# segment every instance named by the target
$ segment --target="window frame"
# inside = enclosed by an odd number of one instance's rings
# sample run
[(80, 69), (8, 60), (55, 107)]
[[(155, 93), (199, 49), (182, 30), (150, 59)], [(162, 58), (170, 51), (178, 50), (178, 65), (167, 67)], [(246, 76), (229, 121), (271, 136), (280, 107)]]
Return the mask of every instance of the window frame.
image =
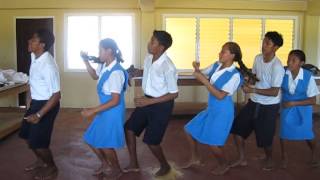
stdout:
[(63, 56), (64, 72), (87, 72), (85, 68), (83, 69), (69, 68), (68, 65), (68, 60), (67, 55), (68, 49), (67, 51), (68, 45), (67, 47), (68, 39), (68, 17), (73, 16), (98, 16), (98, 34), (101, 41), (101, 20), (103, 16), (131, 16), (132, 18), (132, 64), (136, 65), (135, 59), (136, 61), (137, 57), (137, 51), (136, 44), (137, 40), (136, 33), (136, 22), (137, 16), (136, 18), (136, 13), (132, 12), (111, 12), (109, 13), (65, 13), (64, 16), (64, 31), (63, 39), (64, 37), (63, 44), (63, 49), (64, 51)]
[[(261, 19), (262, 21), (261, 25), (262, 23), (261, 42), (265, 33), (265, 22), (267, 19), (282, 20), (294, 20), (294, 33), (293, 31), (294, 38), (292, 42), (293, 43), (292, 45), (293, 49), (301, 48), (301, 35), (302, 29), (299, 15), (266, 15), (252, 14), (248, 15), (230, 14), (175, 14), (169, 13), (167, 14), (162, 14), (162, 27), (165, 31), (166, 29), (166, 18), (196, 18), (196, 38), (195, 40), (196, 44), (195, 49), (196, 47), (196, 52), (195, 57), (199, 57), (200, 56), (199, 52), (200, 52), (199, 46), (200, 47), (199, 41), (200, 35), (199, 27), (200, 23), (199, 23), (201, 18), (226, 18), (230, 19), (230, 21), (229, 41), (233, 41), (233, 20), (236, 19)], [(191, 69), (180, 69), (177, 67), (178, 72), (190, 72), (193, 70)], [(261, 45), (260, 43), (260, 47), (261, 49)]]

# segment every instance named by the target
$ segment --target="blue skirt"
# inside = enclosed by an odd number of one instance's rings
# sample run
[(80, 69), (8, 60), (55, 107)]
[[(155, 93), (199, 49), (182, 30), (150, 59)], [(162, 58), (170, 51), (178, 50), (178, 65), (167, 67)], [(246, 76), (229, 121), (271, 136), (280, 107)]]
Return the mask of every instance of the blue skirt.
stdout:
[(201, 112), (188, 123), (185, 127), (186, 132), (192, 136), (196, 140), (203, 144), (211, 145), (216, 146), (223, 146), (227, 139), (233, 122), (234, 116), (234, 106), (232, 102), (230, 103), (223, 103), (212, 106), (206, 107), (208, 108)]
[(294, 140), (309, 140), (314, 138), (314, 134), (312, 128), (312, 106), (293, 106), (295, 107), (286, 108), (281, 111), (280, 133), (280, 137), (281, 139)]
[(123, 114), (116, 114), (108, 112), (102, 112), (96, 116), (86, 131), (84, 135), (84, 141), (88, 144), (95, 148), (123, 148), (125, 143), (124, 130), (124, 111)]

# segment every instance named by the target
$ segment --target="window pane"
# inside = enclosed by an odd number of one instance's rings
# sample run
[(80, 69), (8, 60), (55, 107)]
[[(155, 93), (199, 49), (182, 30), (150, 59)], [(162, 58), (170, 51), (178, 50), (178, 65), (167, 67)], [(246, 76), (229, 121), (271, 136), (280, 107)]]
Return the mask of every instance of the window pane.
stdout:
[(133, 29), (132, 16), (103, 16), (101, 20), (101, 39), (107, 38), (111, 38), (115, 40), (118, 45), (119, 49), (121, 50), (124, 61), (122, 65), (126, 68), (128, 68), (132, 63), (133, 65)]
[(238, 43), (241, 49), (242, 53), (242, 59), (244, 63), (248, 68), (252, 68), (255, 56), (261, 52), (261, 44), (262, 24), (262, 20), (256, 19), (234, 19), (233, 22), (233, 41)]
[(196, 19), (194, 18), (166, 18), (166, 31), (170, 33), (172, 35), (173, 41), (172, 48), (171, 46), (168, 50), (168, 54), (169, 56), (172, 60), (177, 68), (178, 69), (192, 69), (192, 63), (195, 59), (195, 51), (196, 47), (195, 43), (196, 39)]
[(200, 62), (201, 68), (205, 68), (211, 64), (219, 58), (219, 53), (223, 44), (229, 40), (229, 26), (230, 20), (226, 18), (201, 18), (200, 21)]
[(273, 19), (270, 19), (266, 20), (265, 28), (266, 28), (265, 32), (272, 31), (276, 31), (282, 34), (284, 42), (283, 46), (276, 52), (277, 55), (280, 59), (283, 65), (285, 66), (287, 61), (288, 53), (293, 49), (294, 29), (294, 20), (283, 20)]
[(68, 33), (67, 40), (67, 69), (83, 69), (85, 68), (84, 64), (81, 59), (80, 54), (80, 50), (87, 51), (91, 55), (98, 56), (98, 44), (99, 40), (98, 31), (98, 16), (69, 16), (67, 19), (67, 35)]

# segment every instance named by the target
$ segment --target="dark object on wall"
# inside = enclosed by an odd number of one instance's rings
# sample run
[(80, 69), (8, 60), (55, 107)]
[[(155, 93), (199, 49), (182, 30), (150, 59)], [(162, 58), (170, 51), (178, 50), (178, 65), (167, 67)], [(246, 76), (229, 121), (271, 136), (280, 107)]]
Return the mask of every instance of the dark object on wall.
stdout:
[(319, 68), (311, 64), (304, 64), (302, 67), (307, 70), (311, 71), (313, 75), (320, 75), (320, 72)]

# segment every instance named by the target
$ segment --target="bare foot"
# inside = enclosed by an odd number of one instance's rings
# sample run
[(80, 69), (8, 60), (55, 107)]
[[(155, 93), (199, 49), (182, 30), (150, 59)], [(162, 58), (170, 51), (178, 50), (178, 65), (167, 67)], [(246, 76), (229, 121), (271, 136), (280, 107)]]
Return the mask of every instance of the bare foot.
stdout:
[(95, 176), (99, 176), (103, 174), (103, 172), (106, 172), (111, 171), (110, 167), (102, 165), (97, 169), (93, 171), (95, 172), (91, 175)]
[(218, 176), (223, 175), (229, 170), (229, 166), (225, 165), (221, 166), (219, 166), (210, 172), (213, 172), (211, 173)]
[(105, 171), (104, 169), (103, 174), (103, 176), (107, 178), (108, 179), (116, 180), (122, 176), (123, 175), (123, 171), (122, 173), (121, 169), (116, 169), (118, 170), (113, 170)]
[(34, 179), (39, 180), (45, 180), (54, 179), (56, 178), (58, 174), (58, 170), (56, 166), (45, 166), (47, 167), (43, 167), (34, 177)]
[(244, 159), (239, 159), (235, 161), (230, 164), (229, 167), (231, 168), (240, 166), (243, 167), (248, 165), (247, 161)]
[(186, 164), (180, 167), (183, 169), (186, 169), (191, 167), (195, 165), (196, 166), (203, 165), (203, 164), (200, 160), (196, 158), (197, 159), (192, 159)]
[(30, 165), (26, 166), (24, 170), (28, 172), (31, 171), (41, 168), (44, 166), (43, 162), (42, 162), (39, 160), (38, 160)]
[(134, 172), (139, 172), (140, 170), (138, 165), (137, 164), (133, 165), (135, 164), (129, 164), (128, 166), (123, 169), (124, 174), (125, 173)]
[(273, 170), (273, 163), (272, 159), (266, 159), (264, 162), (264, 164), (262, 170), (269, 171)]
[(155, 177), (158, 177), (163, 176), (169, 173), (171, 169), (172, 168), (168, 165), (160, 167), (160, 169), (155, 173)]

